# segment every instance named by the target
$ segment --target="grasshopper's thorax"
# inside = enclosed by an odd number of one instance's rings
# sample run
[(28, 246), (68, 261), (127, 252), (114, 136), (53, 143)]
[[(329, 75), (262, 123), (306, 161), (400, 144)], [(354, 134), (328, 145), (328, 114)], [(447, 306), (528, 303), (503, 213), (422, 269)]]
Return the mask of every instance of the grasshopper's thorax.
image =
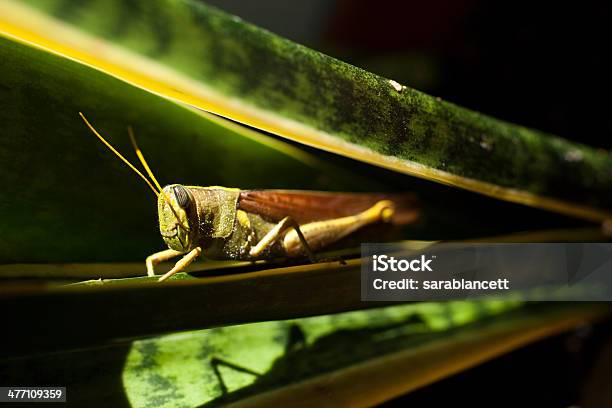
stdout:
[(239, 194), (239, 190), (220, 187), (183, 186), (178, 184), (165, 186), (163, 191), (167, 199), (160, 194), (158, 202), (158, 211), (161, 235), (169, 248), (183, 252), (187, 252), (198, 246), (206, 248), (216, 239), (224, 239), (232, 234), (236, 217), (236, 208)]

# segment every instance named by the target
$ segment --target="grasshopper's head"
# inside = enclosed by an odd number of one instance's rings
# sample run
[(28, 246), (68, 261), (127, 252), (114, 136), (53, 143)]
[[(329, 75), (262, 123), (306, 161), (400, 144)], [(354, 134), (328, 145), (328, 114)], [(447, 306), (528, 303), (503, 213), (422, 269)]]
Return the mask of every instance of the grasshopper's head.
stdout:
[(190, 225), (190, 219), (196, 210), (196, 206), (193, 197), (188, 188), (178, 184), (165, 186), (158, 198), (158, 212), (160, 228), (160, 232), (168, 247), (177, 251), (186, 252), (197, 246), (197, 226)]

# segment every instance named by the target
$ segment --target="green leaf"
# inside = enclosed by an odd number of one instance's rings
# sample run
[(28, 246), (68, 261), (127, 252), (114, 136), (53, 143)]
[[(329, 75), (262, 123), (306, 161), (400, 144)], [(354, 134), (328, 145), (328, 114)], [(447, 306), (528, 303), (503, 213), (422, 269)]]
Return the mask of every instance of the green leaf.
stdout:
[[(12, 383), (59, 383), (68, 385), (68, 397), (72, 404), (80, 406), (105, 406), (164, 407), (220, 405), (232, 401), (240, 401), (259, 406), (287, 406), (299, 401), (310, 406), (333, 400), (342, 405), (354, 405), (358, 402), (374, 405), (439, 380), (535, 341), (564, 332), (609, 315), (609, 308), (602, 305), (530, 305), (519, 309), (516, 303), (490, 301), (484, 302), (458, 302), (432, 303), (392, 306), (374, 310), (201, 330), (127, 342), (118, 342), (102, 347), (0, 359), (0, 377)], [(221, 380), (227, 389), (225, 396)], [(213, 371), (216, 364), (219, 376)]]
[(611, 217), (612, 160), (608, 154), (540, 132), (504, 122), (455, 106), (293, 43), (198, 2), (187, 0), (143, 0), (127, 2), (116, 0), (95, 0), (84, 2), (65, 0), (27, 1), (34, 9), (12, 0), (0, 2), (0, 31), (77, 59), (152, 91), (312, 146), (405, 173), (508, 200), (598, 221)]
[[(492, 302), (475, 303), (465, 302), (450, 302), (446, 304), (427, 303), (389, 307), (373, 310), (274, 322), (265, 322), (185, 333), (134, 342), (126, 359), (123, 378), (127, 396), (133, 406), (145, 406), (153, 404), (160, 406), (195, 406), (219, 399), (224, 402), (238, 399), (292, 383), (319, 374), (335, 370), (407, 347), (429, 335), (444, 332), (516, 308), (518, 303)], [(165, 379), (170, 386), (164, 386)]]
[(213, 185), (246, 188), (268, 188), (343, 189), (347, 190), (376, 189), (377, 184), (329, 163), (325, 163), (296, 148), (214, 116), (188, 108), (132, 86), (99, 71), (74, 61), (0, 36), (0, 167), (11, 170), (0, 172), (2, 222), (0, 226), (0, 263), (142, 260), (151, 253), (164, 248), (157, 226), (156, 198), (144, 183), (98, 141), (78, 116), (82, 111), (98, 130), (133, 162), (137, 162), (127, 135), (127, 125), (132, 126), (144, 153), (162, 184)]

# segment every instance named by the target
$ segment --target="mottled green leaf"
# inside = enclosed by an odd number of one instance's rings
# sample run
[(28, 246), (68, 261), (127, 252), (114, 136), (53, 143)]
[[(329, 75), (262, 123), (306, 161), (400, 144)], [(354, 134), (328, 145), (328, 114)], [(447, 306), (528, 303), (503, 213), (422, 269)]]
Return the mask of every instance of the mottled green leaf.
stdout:
[(28, 0), (30, 8), (11, 0), (1, 0), (0, 5), (0, 31), (86, 62), (117, 76), (159, 93), (315, 147), (402, 172), (496, 197), (593, 220), (609, 218), (612, 205), (612, 160), (608, 154), (540, 132), (500, 121), (453, 105), (296, 44), (194, 0), (94, 0), (77, 2), (69, 0)]

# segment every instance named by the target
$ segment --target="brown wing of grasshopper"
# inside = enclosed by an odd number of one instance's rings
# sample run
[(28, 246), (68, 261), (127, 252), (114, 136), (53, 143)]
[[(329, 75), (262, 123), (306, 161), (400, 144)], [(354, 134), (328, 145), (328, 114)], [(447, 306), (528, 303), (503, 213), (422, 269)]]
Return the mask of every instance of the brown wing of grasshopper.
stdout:
[(404, 225), (415, 221), (419, 215), (418, 203), (414, 195), (408, 193), (400, 194), (368, 193), (345, 193), (310, 191), (291, 190), (246, 190), (241, 192), (238, 201), (238, 208), (244, 211), (257, 214), (272, 222), (277, 222), (288, 216), (300, 224), (316, 221), (328, 220), (356, 214), (368, 209), (381, 200), (391, 200), (395, 205), (395, 212), (391, 220), (394, 225)]

